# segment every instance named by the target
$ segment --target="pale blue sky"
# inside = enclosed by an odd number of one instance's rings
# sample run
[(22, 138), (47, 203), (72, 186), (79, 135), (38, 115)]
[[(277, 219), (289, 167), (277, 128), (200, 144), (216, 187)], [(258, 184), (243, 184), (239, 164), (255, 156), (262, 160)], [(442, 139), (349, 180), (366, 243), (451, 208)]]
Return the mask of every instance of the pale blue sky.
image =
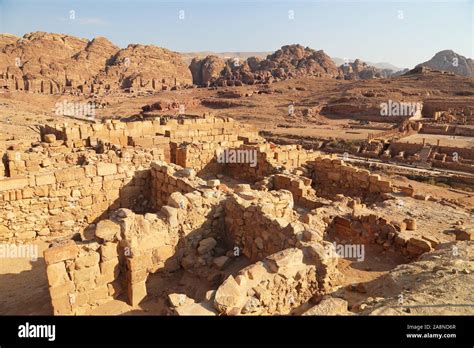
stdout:
[[(430, 58), (437, 52), (444, 49), (451, 49), (467, 57), (474, 57), (474, 0), (426, 1), (378, 1), (258, 0), (183, 0), (179, 1), (139, 0), (0, 0), (0, 31), (20, 36), (31, 31), (42, 31), (64, 33), (91, 39), (96, 36), (104, 36), (123, 48), (129, 43), (154, 44), (180, 52), (201, 51), (273, 51), (283, 45), (297, 43), (317, 49), (322, 49), (332, 57), (360, 58), (373, 62), (389, 62), (400, 67), (411, 67)], [(75, 11), (75, 19), (70, 18), (70, 10)]]

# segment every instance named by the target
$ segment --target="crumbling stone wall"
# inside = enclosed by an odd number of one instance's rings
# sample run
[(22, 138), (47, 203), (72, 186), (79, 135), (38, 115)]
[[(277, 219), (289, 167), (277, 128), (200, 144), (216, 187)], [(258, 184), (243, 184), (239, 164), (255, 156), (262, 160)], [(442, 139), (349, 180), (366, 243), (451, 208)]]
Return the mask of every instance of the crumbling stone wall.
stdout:
[[(224, 222), (219, 205), (224, 198), (224, 194), (218, 190), (213, 190), (204, 187), (185, 194), (175, 191), (168, 198), (167, 205), (163, 205), (157, 213), (135, 214), (131, 210), (122, 208), (110, 215), (110, 219), (102, 219), (94, 226), (93, 234), (88, 242), (70, 242), (45, 250), (45, 259), (47, 263), (48, 281), (50, 285), (50, 293), (55, 314), (82, 314), (96, 305), (105, 302), (126, 290), (128, 301), (131, 305), (137, 305), (147, 295), (146, 282), (148, 275), (160, 271), (172, 272), (181, 268), (188, 269), (199, 266), (209, 266), (214, 262), (213, 249), (220, 241)], [(61, 281), (57, 282), (57, 273), (61, 274)], [(161, 166), (157, 165), (154, 170), (160, 170)]]
[(90, 141), (95, 139), (114, 144), (124, 146), (128, 144), (133, 144), (142, 146), (159, 145), (165, 146), (170, 140), (178, 143), (189, 142), (207, 142), (236, 141), (238, 136), (246, 137), (254, 139), (258, 138), (257, 132), (255, 128), (235, 122), (232, 118), (225, 118), (215, 117), (211, 114), (205, 114), (201, 117), (184, 117), (176, 119), (171, 119), (163, 117), (152, 120), (146, 120), (138, 122), (124, 122), (117, 120), (105, 120), (105, 123), (96, 123), (76, 125), (60, 124), (52, 126), (46, 125), (40, 127), (41, 135), (43, 142), (47, 134), (55, 134), (56, 138), (65, 141), (68, 147), (81, 147), (90, 145)]
[[(412, 156), (418, 153), (422, 150), (423, 146), (422, 144), (411, 143), (403, 142), (392, 142), (389, 147), (389, 151), (391, 156), (396, 158), (401, 157), (400, 159), (402, 159), (408, 156)], [(402, 152), (403, 156), (399, 156)]]
[(167, 202), (171, 194), (174, 192), (188, 193), (193, 191), (200, 187), (205, 187), (206, 183), (204, 180), (196, 176), (196, 172), (192, 169), (188, 168), (183, 168), (177, 165), (164, 163), (165, 162), (153, 162), (151, 165), (151, 171), (152, 183), (151, 181), (152, 194), (151, 194), (153, 202), (155, 208), (159, 208)]
[[(160, 271), (175, 271), (181, 268), (186, 269), (197, 267), (205, 267), (208, 271), (214, 259), (212, 251), (221, 238), (220, 229), (224, 223), (220, 215), (215, 213), (223, 196), (207, 196), (204, 192), (194, 191), (184, 195), (178, 192), (173, 193), (169, 198), (168, 205), (164, 205), (157, 214), (148, 214), (144, 217), (139, 215), (127, 213), (125, 218), (121, 220), (121, 224), (125, 226), (123, 245), (131, 250), (131, 254), (127, 259), (127, 274), (128, 300), (131, 305), (137, 305), (146, 295), (146, 281), (148, 274)], [(212, 269), (206, 275), (212, 274)]]
[[(95, 161), (85, 165), (68, 167), (55, 170), (47, 170), (15, 178), (5, 178), (0, 181), (0, 239), (5, 240), (12, 239), (25, 240), (34, 238), (39, 235), (52, 237), (69, 236), (75, 233), (79, 233), (98, 218), (106, 216), (109, 212), (121, 207), (129, 207), (139, 211), (147, 211), (152, 203), (148, 198), (150, 187), (150, 179), (149, 162), (153, 159), (153, 155), (138, 154), (130, 156), (119, 157), (114, 151), (106, 154), (96, 156)], [(155, 153), (156, 159), (160, 159), (160, 155)]]
[(272, 177), (272, 189), (279, 190), (287, 190), (292, 193), (295, 204), (310, 210), (315, 209), (322, 205), (316, 201), (316, 194), (315, 190), (311, 187), (312, 180), (309, 178), (296, 175), (284, 174), (277, 174)]
[(242, 185), (235, 191), (238, 192), (227, 199), (224, 206), (225, 218), (225, 233), (228, 244), (239, 248), (240, 252), (253, 261), (260, 260), (267, 256), (286, 248), (295, 246), (298, 240), (307, 239), (311, 240), (311, 234), (316, 233), (311, 230), (308, 225), (299, 222), (293, 214), (293, 208), (294, 204), (291, 192), (283, 190), (266, 192), (250, 190), (248, 185)]
[(219, 313), (227, 315), (285, 315), (290, 314), (292, 310), (305, 303), (314, 297), (320, 297), (330, 289), (330, 279), (336, 279), (339, 275), (336, 269), (337, 258), (326, 258), (323, 245), (316, 243), (306, 245), (301, 248), (288, 248), (268, 256), (264, 259), (243, 269), (235, 276), (229, 276), (217, 290), (214, 299), (214, 305)]
[(470, 137), (474, 136), (474, 130), (469, 127), (465, 127), (458, 125), (450, 125), (428, 124), (424, 124), (419, 133), (429, 134), (448, 135), (471, 136)]
[(399, 189), (395, 188), (390, 180), (382, 179), (380, 175), (370, 173), (370, 171), (350, 166), (339, 159), (333, 159), (329, 157), (318, 157), (313, 161), (308, 163), (308, 167), (311, 169), (314, 186), (319, 196), (332, 195), (341, 193), (346, 195), (363, 197), (378, 196), (384, 193), (390, 193)]
[(131, 146), (126, 146), (120, 147), (106, 143), (95, 144), (94, 147), (70, 148), (64, 145), (64, 141), (55, 139), (54, 135), (48, 134), (48, 142), (33, 143), (33, 146), (26, 147), (14, 145), (7, 149), (4, 160), (6, 164), (7, 177), (17, 177), (26, 176), (32, 174), (47, 173), (51, 171), (78, 165), (85, 165), (89, 163), (99, 161), (117, 163), (121, 161), (115, 158), (123, 158), (135, 164), (142, 164), (147, 161), (150, 162), (154, 159), (166, 159), (163, 149), (159, 148), (135, 148)]
[(54, 315), (83, 315), (97, 306), (117, 297), (122, 292), (123, 284), (122, 278), (124, 273), (123, 264), (123, 255), (119, 255), (118, 242), (94, 243), (77, 243), (73, 241), (68, 241), (53, 246), (43, 252), (46, 264), (46, 270), (53, 311)]
[(333, 225), (335, 230), (336, 236), (343, 240), (348, 240), (354, 243), (369, 243), (382, 245), (385, 249), (399, 252), (405, 256), (410, 257), (416, 257), (425, 252), (429, 252), (440, 243), (437, 239), (416, 233), (416, 220), (408, 218), (403, 221), (389, 221), (384, 217), (371, 214), (369, 215), (346, 217), (339, 216), (334, 218)]

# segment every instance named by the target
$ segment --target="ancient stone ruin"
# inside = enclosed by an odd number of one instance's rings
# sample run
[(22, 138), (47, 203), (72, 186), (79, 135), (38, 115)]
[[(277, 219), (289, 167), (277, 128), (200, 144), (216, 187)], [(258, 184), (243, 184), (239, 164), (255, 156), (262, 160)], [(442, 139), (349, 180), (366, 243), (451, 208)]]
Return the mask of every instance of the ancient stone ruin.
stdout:
[[(348, 164), (335, 156), (304, 149), (299, 145), (277, 145), (262, 139), (254, 128), (229, 119), (208, 113), (130, 122), (107, 121), (103, 123), (46, 125), (41, 127), (41, 140), (28, 147), (12, 146), (3, 155), (0, 188), (0, 240), (21, 242), (40, 239), (51, 241), (44, 254), (50, 297), (54, 315), (99, 313), (109, 303), (124, 303), (136, 309), (159, 289), (159, 296), (166, 298), (166, 306), (156, 314), (199, 315), (255, 315), (328, 313), (347, 314), (352, 306), (342, 297), (327, 297), (343, 284), (338, 248), (345, 245), (363, 245), (391, 255), (402, 263), (412, 261), (449, 240), (442, 236), (433, 236), (418, 228), (416, 220), (407, 216), (390, 216), (390, 209), (376, 209), (399, 199), (426, 201), (409, 185), (399, 185), (377, 174)], [(457, 239), (472, 239), (472, 231), (466, 230), (458, 234)], [(170, 284), (167, 290), (151, 284), (152, 279)], [(182, 280), (188, 276), (200, 289), (190, 287)]]

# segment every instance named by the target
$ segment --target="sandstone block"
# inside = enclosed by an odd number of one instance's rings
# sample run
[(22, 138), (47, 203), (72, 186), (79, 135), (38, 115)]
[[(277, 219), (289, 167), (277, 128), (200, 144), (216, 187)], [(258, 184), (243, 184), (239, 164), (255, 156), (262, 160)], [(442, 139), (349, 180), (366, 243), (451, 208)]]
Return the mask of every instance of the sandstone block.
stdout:
[(99, 221), (96, 227), (96, 233), (95, 231), (96, 236), (104, 240), (105, 241), (113, 241), (117, 238), (116, 237), (120, 235), (121, 229), (120, 225), (110, 220), (103, 220)]
[(56, 179), (54, 175), (52, 174), (48, 174), (50, 175), (37, 175), (36, 178), (36, 185), (40, 186), (43, 185), (53, 185), (56, 183)]
[(235, 186), (234, 191), (234, 192), (238, 193), (243, 192), (250, 191), (251, 189), (249, 184), (239, 184)]
[(2, 179), (0, 182), (0, 192), (3, 191), (21, 189), (27, 186), (28, 186), (29, 182), (27, 178), (14, 178), (10, 179)]
[(168, 245), (164, 245), (157, 248), (155, 250), (153, 254), (158, 260), (164, 262), (173, 256), (175, 252), (173, 247)]
[(431, 245), (429, 241), (419, 238), (413, 237), (409, 239), (408, 243), (407, 248), (413, 246), (417, 247), (418, 248), (423, 252), (429, 252), (431, 249)]
[(264, 276), (268, 274), (268, 272), (261, 262), (258, 262), (246, 268), (246, 272), (247, 272), (249, 278), (253, 280), (259, 280), (263, 278)]
[(144, 254), (142, 255), (137, 255), (131, 258), (127, 258), (127, 266), (129, 270), (133, 272), (144, 269), (148, 269), (150, 265), (151, 260), (150, 257), (151, 255)]
[(403, 221), (406, 223), (406, 230), (412, 231), (416, 230), (417, 226), (416, 225), (416, 220), (411, 218), (408, 218)]
[(102, 261), (99, 265), (100, 269), (102, 275), (106, 275), (110, 276), (117, 277), (120, 271), (119, 262), (120, 261), (116, 258), (111, 260), (103, 262)]
[(348, 310), (348, 301), (338, 298), (329, 297), (325, 297), (321, 302), (308, 310), (301, 315), (305, 316), (310, 315), (342, 315), (351, 314)]
[(118, 243), (108, 242), (103, 245), (102, 245), (100, 249), (101, 254), (101, 258), (102, 262), (112, 260), (118, 257)]
[(148, 275), (148, 271), (145, 269), (135, 271), (127, 273), (127, 280), (129, 284), (135, 284), (141, 282), (146, 282)]
[(92, 251), (88, 253), (83, 255), (80, 254), (79, 257), (76, 258), (75, 263), (75, 267), (76, 269), (80, 269), (93, 266), (98, 264), (100, 259), (99, 253)]
[(99, 301), (107, 299), (109, 295), (109, 290), (107, 285), (102, 285), (89, 292), (89, 300), (91, 304), (97, 304)]
[(404, 246), (406, 245), (411, 237), (411, 234), (410, 234), (406, 232), (402, 232), (397, 234), (396, 234), (394, 238), (394, 241), (397, 245)]
[(62, 284), (70, 280), (66, 270), (65, 264), (63, 262), (59, 262), (54, 264), (48, 265), (46, 269), (48, 281), (49, 286), (54, 287)]
[(180, 192), (174, 192), (169, 196), (168, 201), (168, 205), (175, 208), (182, 209), (186, 209), (188, 204), (188, 201), (186, 197)]
[(283, 267), (288, 267), (294, 265), (299, 265), (303, 263), (303, 252), (301, 249), (291, 248), (290, 249), (286, 249), (271, 255), (267, 257), (270, 267), (276, 272)]
[(220, 185), (220, 180), (218, 179), (211, 179), (213, 180), (208, 180), (206, 184), (207, 186), (212, 188), (215, 187), (216, 187)]
[(98, 263), (97, 265), (90, 267), (84, 268), (77, 270), (74, 271), (73, 276), (75, 282), (78, 283), (86, 282), (90, 281), (94, 281), (100, 273), (100, 269)]
[(215, 295), (214, 304), (215, 308), (221, 313), (226, 314), (235, 313), (236, 309), (240, 309), (243, 305), (245, 300), (245, 294), (241, 291), (240, 287), (235, 280), (233, 276), (229, 276), (217, 290)]
[(56, 315), (65, 315), (72, 314), (71, 304), (70, 303), (69, 296), (65, 296), (58, 298), (52, 299), (51, 303), (53, 308), (53, 314)]
[(49, 291), (52, 299), (55, 299), (63, 297), (68, 297), (69, 294), (74, 292), (75, 288), (75, 283), (71, 281), (67, 281), (63, 283), (49, 288)]
[(117, 173), (117, 168), (116, 164), (112, 163), (107, 163), (99, 162), (97, 165), (97, 172), (99, 176), (112, 175)]
[(50, 248), (44, 251), (44, 258), (47, 265), (49, 265), (66, 260), (73, 259), (77, 256), (79, 249), (73, 240)]
[(55, 174), (57, 182), (61, 182), (76, 181), (85, 178), (85, 173), (84, 168), (80, 167), (76, 168), (68, 168), (59, 170), (55, 172)]

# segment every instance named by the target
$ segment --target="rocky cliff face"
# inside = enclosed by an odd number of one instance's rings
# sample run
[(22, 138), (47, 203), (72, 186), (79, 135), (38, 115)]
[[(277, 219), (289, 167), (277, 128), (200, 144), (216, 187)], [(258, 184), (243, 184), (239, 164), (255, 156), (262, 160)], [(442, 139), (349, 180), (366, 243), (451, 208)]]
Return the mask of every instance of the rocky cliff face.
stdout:
[(192, 82), (190, 71), (183, 62), (180, 54), (156, 46), (130, 45), (124, 49), (119, 48), (105, 38), (99, 37), (92, 40), (82, 39), (67, 35), (37, 32), (28, 34), (20, 38), (9, 35), (0, 35), (0, 79), (11, 80), (17, 89), (21, 89), (49, 93), (60, 92), (69, 87), (73, 89), (77, 88), (84, 91), (94, 92), (100, 89), (107, 90), (130, 88), (159, 89), (165, 86), (170, 87), (176, 84), (188, 84)]
[(357, 58), (354, 62), (350, 62), (343, 64), (339, 67), (339, 70), (344, 78), (344, 79), (349, 80), (362, 80), (378, 78), (386, 78), (392, 76), (397, 73), (389, 69), (379, 69), (364, 62)]
[(243, 61), (234, 59), (225, 60), (215, 56), (209, 56), (203, 59), (194, 59), (191, 63), (190, 68), (193, 74), (193, 80), (195, 84), (202, 85), (232, 85), (262, 83), (266, 83), (278, 80), (301, 77), (327, 77), (331, 78), (339, 76), (339, 70), (329, 56), (322, 51), (316, 51), (310, 48), (299, 45), (287, 45), (278, 50), (264, 59), (251, 57)]
[(189, 67), (192, 74), (193, 79), (193, 83), (197, 85), (206, 85), (214, 83), (216, 79), (220, 77), (221, 73), (226, 65), (226, 60), (214, 55), (210, 55), (203, 59), (194, 58), (191, 62)]
[(436, 53), (430, 60), (416, 66), (420, 66), (427, 67), (434, 70), (445, 71), (451, 72), (461, 76), (471, 77), (474, 76), (474, 60), (470, 59), (458, 54), (451, 50), (446, 50)]

